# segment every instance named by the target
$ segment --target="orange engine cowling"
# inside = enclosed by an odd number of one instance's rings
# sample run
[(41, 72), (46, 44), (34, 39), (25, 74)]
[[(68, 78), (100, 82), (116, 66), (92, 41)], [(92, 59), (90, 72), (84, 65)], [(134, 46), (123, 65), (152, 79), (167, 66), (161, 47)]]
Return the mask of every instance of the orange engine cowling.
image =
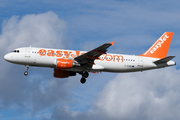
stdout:
[(66, 68), (72, 68), (73, 66), (74, 60), (68, 59), (57, 59), (57, 68), (61, 68), (65, 69)]
[(66, 78), (70, 76), (76, 76), (76, 73), (75, 72), (63, 70), (58, 68), (54, 68), (54, 77), (61, 78)]

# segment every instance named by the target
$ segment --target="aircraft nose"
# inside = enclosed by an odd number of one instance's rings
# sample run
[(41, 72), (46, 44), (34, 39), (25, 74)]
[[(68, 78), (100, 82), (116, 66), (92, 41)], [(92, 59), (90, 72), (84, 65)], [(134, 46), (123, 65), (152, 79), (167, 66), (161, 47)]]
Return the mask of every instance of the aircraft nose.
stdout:
[(10, 61), (11, 58), (9, 54), (6, 54), (4, 57), (4, 58), (6, 61)]

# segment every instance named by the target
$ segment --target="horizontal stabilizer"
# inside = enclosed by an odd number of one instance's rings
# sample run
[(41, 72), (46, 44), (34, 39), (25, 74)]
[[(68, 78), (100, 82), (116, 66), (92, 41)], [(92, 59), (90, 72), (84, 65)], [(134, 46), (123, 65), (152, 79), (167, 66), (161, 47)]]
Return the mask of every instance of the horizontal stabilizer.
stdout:
[(158, 60), (153, 63), (157, 64), (166, 63), (175, 57), (176, 56), (168, 56), (168, 57)]

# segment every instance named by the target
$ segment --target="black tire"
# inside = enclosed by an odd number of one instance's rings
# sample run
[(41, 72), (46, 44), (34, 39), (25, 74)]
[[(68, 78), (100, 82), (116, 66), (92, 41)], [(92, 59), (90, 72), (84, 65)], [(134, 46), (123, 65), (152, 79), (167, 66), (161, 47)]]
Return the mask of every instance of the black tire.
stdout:
[(86, 78), (89, 76), (89, 73), (85, 71), (85, 72), (82, 73), (82, 75), (85, 79)]
[(27, 70), (26, 72), (25, 70), (24, 75), (27, 76), (28, 74)]
[(83, 85), (86, 81), (86, 80), (83, 76), (80, 81)]

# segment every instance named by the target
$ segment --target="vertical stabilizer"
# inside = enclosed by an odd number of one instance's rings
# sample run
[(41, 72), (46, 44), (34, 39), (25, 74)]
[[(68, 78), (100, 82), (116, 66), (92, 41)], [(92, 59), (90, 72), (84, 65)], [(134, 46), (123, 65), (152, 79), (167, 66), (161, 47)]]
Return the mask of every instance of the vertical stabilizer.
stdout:
[(160, 59), (167, 57), (167, 56), (171, 43), (174, 33), (175, 32), (165, 32), (150, 48), (143, 54), (139, 56), (150, 57), (157, 58), (161, 58)]

